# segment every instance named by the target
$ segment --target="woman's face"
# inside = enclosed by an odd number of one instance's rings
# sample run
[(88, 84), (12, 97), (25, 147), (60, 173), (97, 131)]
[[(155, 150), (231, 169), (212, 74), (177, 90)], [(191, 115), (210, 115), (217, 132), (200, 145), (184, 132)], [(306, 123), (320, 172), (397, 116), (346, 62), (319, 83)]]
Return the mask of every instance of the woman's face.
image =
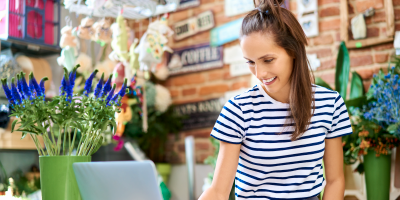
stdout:
[(273, 37), (267, 33), (253, 33), (242, 37), (240, 42), (242, 50), (244, 57), (247, 61), (249, 67), (251, 71), (262, 83), (267, 93), (273, 96), (278, 92), (282, 93), (288, 93), (283, 96), (287, 96), (290, 88), (290, 78), (293, 68), (293, 57), (289, 56), (285, 50), (285, 49), (275, 44)]

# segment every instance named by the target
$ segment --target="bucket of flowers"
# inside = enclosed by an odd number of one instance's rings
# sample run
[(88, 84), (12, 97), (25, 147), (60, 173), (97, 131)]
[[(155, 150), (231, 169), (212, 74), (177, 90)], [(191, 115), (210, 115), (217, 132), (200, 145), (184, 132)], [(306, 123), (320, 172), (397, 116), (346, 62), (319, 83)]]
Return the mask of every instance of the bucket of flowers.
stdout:
[[(78, 65), (69, 73), (64, 67), (64, 76), (61, 83), (59, 96), (56, 96), (50, 100), (46, 99), (45, 94), (44, 82), (48, 79), (45, 77), (38, 84), (32, 72), (29, 76), (29, 80), (27, 83), (23, 71), (11, 79), (11, 85), (8, 87), (6, 78), (1, 80), (4, 91), (9, 101), (12, 110), (10, 116), (16, 117), (12, 124), (12, 131), (18, 131), (22, 132), (22, 137), (30, 136), (35, 143), (39, 156), (42, 197), (43, 200), (80, 200), (81, 198), (72, 167), (72, 163), (77, 162), (91, 162), (91, 155), (99, 149), (103, 142), (102, 132), (111, 127), (114, 131), (116, 127), (115, 113), (120, 112), (121, 98), (125, 95), (127, 88), (127, 82), (126, 78), (119, 92), (116, 92), (116, 85), (111, 85), (112, 74), (105, 82), (103, 73), (92, 94), (92, 83), (94, 78), (98, 71), (96, 70), (86, 79), (83, 95), (73, 94)], [(38, 137), (42, 137), (44, 142), (44, 148), (38, 141)]]

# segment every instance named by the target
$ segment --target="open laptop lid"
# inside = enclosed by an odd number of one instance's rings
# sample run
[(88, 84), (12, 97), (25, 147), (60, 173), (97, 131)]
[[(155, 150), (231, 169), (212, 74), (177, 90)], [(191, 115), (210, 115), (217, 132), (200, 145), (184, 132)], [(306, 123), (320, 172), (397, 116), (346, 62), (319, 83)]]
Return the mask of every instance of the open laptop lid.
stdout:
[(73, 167), (80, 192), (83, 200), (163, 200), (158, 182), (155, 167), (153, 161), (118, 161), (116, 162), (102, 162), (80, 163), (74, 163)]

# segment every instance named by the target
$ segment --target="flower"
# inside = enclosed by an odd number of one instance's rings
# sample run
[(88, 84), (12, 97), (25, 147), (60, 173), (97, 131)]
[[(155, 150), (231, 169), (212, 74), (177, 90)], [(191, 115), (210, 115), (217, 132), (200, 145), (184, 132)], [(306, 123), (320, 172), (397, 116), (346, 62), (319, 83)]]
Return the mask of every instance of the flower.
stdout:
[(104, 97), (105, 96), (110, 92), (111, 88), (111, 82), (113, 74), (112, 76), (112, 73), (109, 77), (109, 78), (104, 85), (104, 86), (100, 94), (100, 97)]
[(21, 102), (22, 104), (22, 99), (16, 85), (15, 84), (15, 80), (13, 76), (11, 83), (12, 81), (11, 86), (11, 88), (13, 99), (16, 105), (20, 104)]
[(366, 130), (362, 130), (364, 131), (359, 132), (359, 136), (362, 137), (367, 137), (369, 134), (370, 133)]
[(10, 104), (13, 104), (14, 103), (13, 98), (13, 97), (12, 93), (7, 84), (7, 79), (1, 79), (3, 89), (5, 92), (5, 94), (7, 98), (8, 99)]
[(72, 91), (73, 90), (75, 83), (76, 76), (77, 72), (77, 69), (81, 66), (79, 65), (80, 64), (76, 65), (70, 73), (69, 78), (71, 86)]
[(42, 78), (39, 84), (40, 87), (42, 92), (43, 97), (45, 98), (45, 85), (44, 84), (46, 83), (44, 82), (48, 80), (48, 77), (43, 77), (45, 78)]
[(119, 94), (120, 97), (123, 97), (125, 95), (127, 87), (127, 80), (125, 77), (124, 82), (118, 94)]
[(360, 148), (365, 149), (365, 148), (369, 148), (370, 146), (370, 142), (365, 140), (362, 140), (360, 146)]
[(34, 88), (32, 89), (30, 90), (32, 91), (36, 91), (36, 95), (39, 96), (43, 96), (43, 93), (33, 74), (32, 71), (29, 76), (29, 86)]
[(20, 92), (22, 99), (27, 99), (27, 98), (22, 91), (23, 91), (22, 86), (22, 81), (20, 75), (21, 74), (18, 74), (16, 75), (17, 79), (17, 88)]
[(21, 86), (22, 90), (21, 93), (25, 93), (24, 94), (26, 98), (30, 97), (30, 100), (32, 100), (31, 97), (31, 93), (28, 85), (25, 79), (25, 73), (21, 72), (20, 75), (22, 87)]
[(103, 73), (97, 85), (96, 86), (94, 93), (94, 95), (97, 99), (98, 98), (102, 89), (104, 78), (104, 73)]
[(116, 86), (116, 84), (114, 84), (106, 99), (106, 103), (108, 107), (110, 104), (109, 103), (113, 96)]
[(84, 95), (88, 96), (91, 91), (92, 87), (92, 83), (93, 79), (97, 73), (98, 71), (99, 70), (95, 69), (86, 81), (85, 83), (84, 90)]

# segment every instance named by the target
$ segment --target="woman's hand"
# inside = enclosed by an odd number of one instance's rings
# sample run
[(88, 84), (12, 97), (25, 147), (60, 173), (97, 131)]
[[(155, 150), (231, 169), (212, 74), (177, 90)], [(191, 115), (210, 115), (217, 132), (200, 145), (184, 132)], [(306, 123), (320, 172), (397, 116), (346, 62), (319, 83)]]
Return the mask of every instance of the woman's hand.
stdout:
[(220, 150), (219, 150), (217, 162), (211, 187), (206, 190), (200, 197), (199, 200), (227, 200), (232, 186), (237, 169), (239, 159), (239, 155), (241, 146), (240, 144), (233, 144), (220, 141)]
[(326, 139), (325, 142), (324, 166), (325, 168), (326, 184), (323, 196), (323, 200), (343, 200), (344, 198), (345, 182), (343, 168), (343, 156), (342, 141), (341, 137), (330, 139)]

